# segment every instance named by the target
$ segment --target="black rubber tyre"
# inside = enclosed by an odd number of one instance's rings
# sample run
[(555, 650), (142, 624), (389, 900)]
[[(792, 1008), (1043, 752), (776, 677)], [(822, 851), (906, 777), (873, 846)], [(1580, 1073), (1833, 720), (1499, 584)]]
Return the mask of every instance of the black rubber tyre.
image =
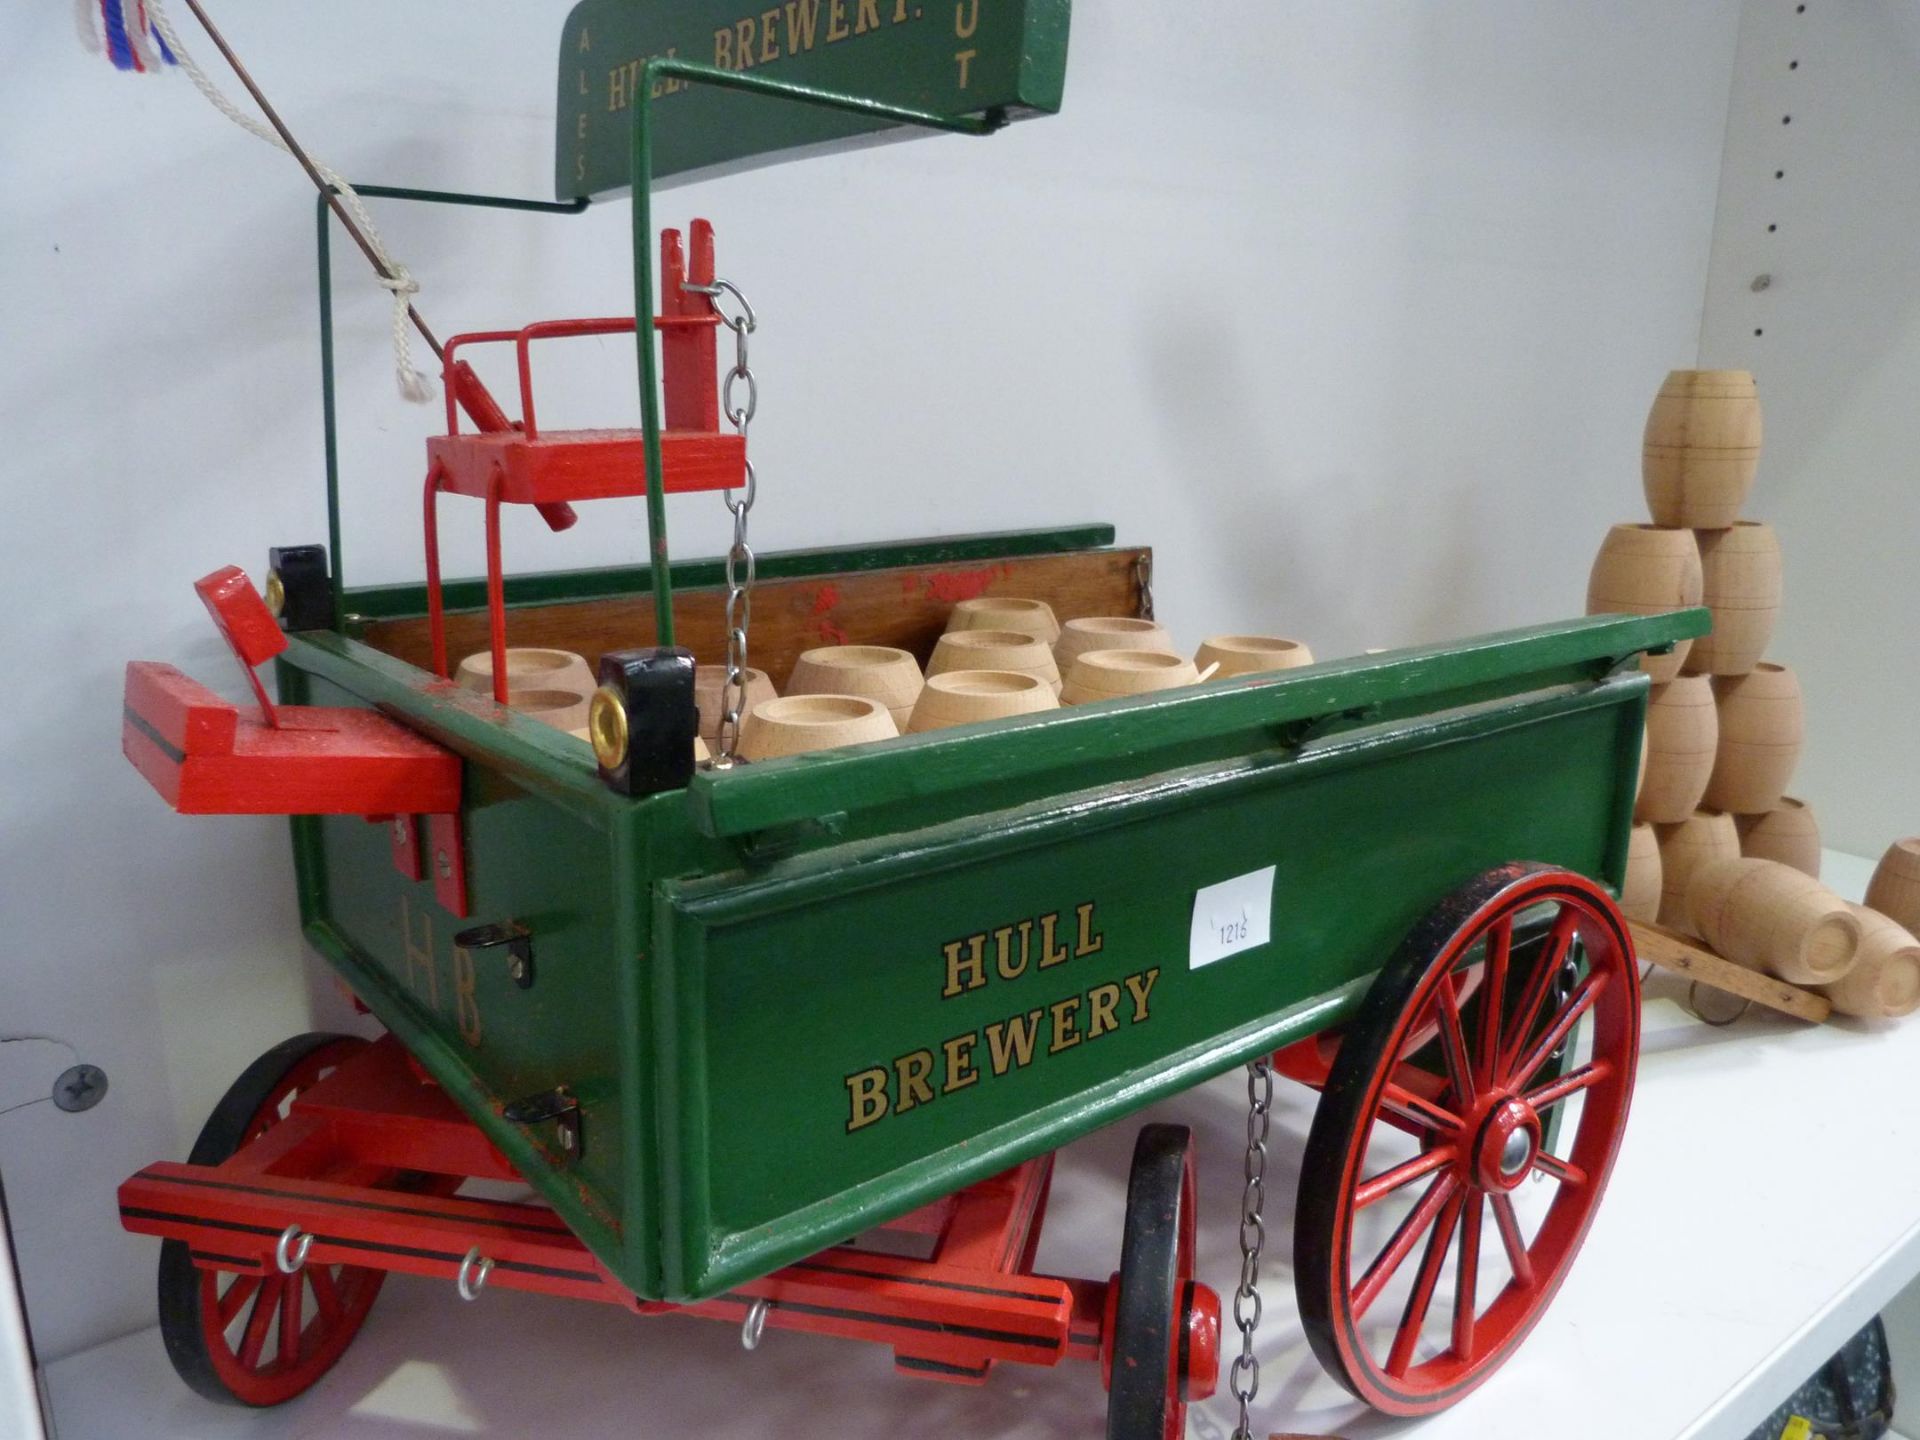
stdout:
[(1194, 1229), (1191, 1132), (1184, 1126), (1151, 1123), (1140, 1130), (1130, 1172), (1117, 1296), (1114, 1304), (1107, 1440), (1164, 1440), (1184, 1434), (1186, 1406), (1179, 1379), (1176, 1330), (1181, 1283), (1191, 1273)]
[[(243, 1373), (208, 1308), (218, 1296), (216, 1275), (195, 1265), (186, 1241), (165, 1240), (158, 1267), (158, 1315), (163, 1342), (176, 1373), (195, 1393), (215, 1402), (256, 1406), (279, 1404), (306, 1389), (335, 1362), (363, 1320), (383, 1277), (378, 1273), (341, 1266), (328, 1273), (329, 1286), (347, 1297), (340, 1316), (329, 1328), (310, 1321), (313, 1333), (301, 1337), (301, 1363), (290, 1367), (249, 1367)], [(231, 1086), (206, 1121), (190, 1153), (190, 1164), (216, 1166), (280, 1120), (286, 1101), (368, 1043), (354, 1036), (310, 1032), (280, 1043), (254, 1061)], [(258, 1283), (239, 1276), (233, 1283)], [(216, 1356), (216, 1343), (226, 1352)]]

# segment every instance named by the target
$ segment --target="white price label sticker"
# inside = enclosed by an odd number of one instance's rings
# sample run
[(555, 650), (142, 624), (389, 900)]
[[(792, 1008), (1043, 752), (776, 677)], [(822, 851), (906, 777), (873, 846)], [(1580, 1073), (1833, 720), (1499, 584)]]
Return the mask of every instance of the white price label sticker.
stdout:
[(1270, 940), (1272, 893), (1276, 867), (1270, 866), (1197, 890), (1192, 913), (1189, 960), (1190, 969), (1196, 969), (1245, 950), (1266, 944)]

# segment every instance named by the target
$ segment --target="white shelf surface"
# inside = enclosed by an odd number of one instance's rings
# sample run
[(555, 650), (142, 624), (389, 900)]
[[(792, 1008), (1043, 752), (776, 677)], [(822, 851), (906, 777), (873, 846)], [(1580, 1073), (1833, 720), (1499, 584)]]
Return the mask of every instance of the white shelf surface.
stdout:
[[(1659, 974), (1649, 983), (1640, 1077), (1629, 1130), (1608, 1194), (1569, 1280), (1527, 1344), (1494, 1379), (1451, 1411), (1413, 1425), (1367, 1414), (1315, 1366), (1293, 1313), (1289, 1259), (1293, 1198), (1312, 1096), (1283, 1083), (1276, 1102), (1269, 1219), (1257, 1432), (1489, 1440), (1550, 1434), (1557, 1440), (1739, 1440), (1920, 1269), (1920, 1121), (1909, 1098), (1920, 1069), (1920, 1026), (1806, 1025), (1752, 1015), (1729, 1029), (1708, 1028), (1683, 1010), (1684, 987)], [(1082, 1436), (1103, 1433), (1104, 1398), (1094, 1367), (1070, 1362), (1053, 1372), (1003, 1366), (978, 1390), (898, 1377), (884, 1350), (771, 1330), (757, 1353), (742, 1353), (733, 1326), (671, 1317), (643, 1319), (608, 1306), (500, 1292), (463, 1305), (448, 1284), (396, 1277), (339, 1367), (307, 1397), (273, 1412), (249, 1412), (202, 1403), (173, 1377), (155, 1330), (140, 1331), (54, 1363), (47, 1373), (58, 1440), (274, 1440), (318, 1436), (381, 1440), (473, 1435), (576, 1437)], [(1117, 1262), (1126, 1165), (1137, 1120), (1086, 1138), (1061, 1153), (1039, 1265), (1054, 1272), (1104, 1276)], [(1202, 1276), (1228, 1297), (1233, 1281), (1245, 1086), (1232, 1074), (1143, 1115), (1192, 1125), (1199, 1145)], [(1190, 1417), (1190, 1435), (1224, 1440), (1234, 1422), (1225, 1389)], [(1857, 898), (1870, 866), (1829, 851), (1827, 880)]]

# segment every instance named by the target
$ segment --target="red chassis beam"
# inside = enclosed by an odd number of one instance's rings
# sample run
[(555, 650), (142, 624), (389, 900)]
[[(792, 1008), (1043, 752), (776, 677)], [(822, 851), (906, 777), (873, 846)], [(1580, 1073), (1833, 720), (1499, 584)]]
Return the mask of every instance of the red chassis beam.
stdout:
[[(640, 1301), (617, 1282), (551, 1211), (537, 1204), (478, 1199), (443, 1193), (461, 1179), (517, 1179), (505, 1159), (442, 1091), (421, 1081), (390, 1036), (367, 1048), (296, 1100), (287, 1118), (218, 1166), (151, 1164), (120, 1186), (123, 1225), (130, 1231), (186, 1241), (203, 1268), (271, 1275), (277, 1247), (311, 1236), (307, 1264), (341, 1263), (457, 1280), (486, 1259), (490, 1285), (625, 1305), (647, 1315), (672, 1311), (741, 1324), (764, 1301), (764, 1326), (828, 1334), (891, 1346), (898, 1369), (924, 1378), (978, 1384), (999, 1360), (1049, 1366), (1067, 1358), (1100, 1361), (1108, 1342), (1104, 1317), (1109, 1282), (1056, 1278), (1031, 1272), (1051, 1175), (1052, 1155), (1043, 1155), (895, 1221), (871, 1245), (836, 1246), (707, 1302), (686, 1306)], [(1211, 1392), (1215, 1362), (1209, 1357), (1189, 1380), (1190, 1399)], [(395, 1185), (402, 1171), (450, 1178), (411, 1189)]]

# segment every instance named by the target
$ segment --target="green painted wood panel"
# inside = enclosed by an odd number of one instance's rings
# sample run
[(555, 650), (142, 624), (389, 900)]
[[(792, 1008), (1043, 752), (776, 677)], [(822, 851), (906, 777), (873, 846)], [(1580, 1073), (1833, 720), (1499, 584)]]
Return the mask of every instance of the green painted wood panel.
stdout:
[[(665, 56), (950, 117), (990, 115), (1011, 118), (1058, 111), (1063, 95), (1070, 12), (1067, 0), (648, 0), (580, 0), (564, 23), (558, 56), (555, 194), (562, 199), (606, 194), (630, 186), (631, 105), (647, 59)], [(847, 144), (895, 127), (891, 121), (791, 104), (774, 104), (669, 77), (657, 81), (653, 178), (680, 176), (811, 147)]]
[[(674, 1297), (708, 1295), (1220, 1072), (1269, 1047), (1337, 1020), (1420, 914), (1467, 878), (1510, 859), (1534, 859), (1618, 881), (1646, 686), (1635, 676), (1353, 734), (1288, 758), (1279, 752), (1054, 798), (920, 832), (826, 850), (750, 872), (667, 885), (656, 927), (659, 1084), (672, 1127), (664, 1136), (666, 1286)], [(1195, 969), (1188, 964), (1196, 890), (1273, 865), (1272, 941)], [(975, 986), (969, 957), (981, 935), (987, 981)], [(1001, 936), (1016, 977), (998, 974)]]

